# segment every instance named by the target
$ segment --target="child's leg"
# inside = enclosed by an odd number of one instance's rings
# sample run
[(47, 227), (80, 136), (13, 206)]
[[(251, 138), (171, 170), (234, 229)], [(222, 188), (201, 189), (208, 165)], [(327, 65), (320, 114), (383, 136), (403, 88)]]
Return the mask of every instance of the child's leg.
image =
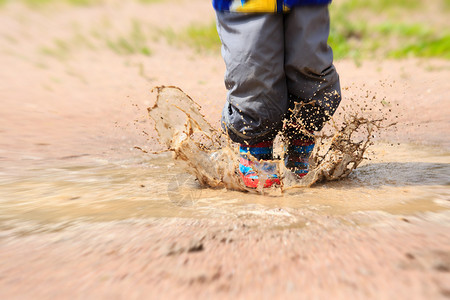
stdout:
[(325, 122), (333, 115), (341, 100), (339, 77), (333, 65), (333, 55), (332, 50), (327, 44), (329, 32), (329, 14), (327, 5), (296, 6), (289, 14), (285, 15), (285, 68), (288, 92), (290, 96), (290, 106), (292, 107), (294, 102), (309, 102), (314, 99), (317, 105), (307, 105), (302, 108), (297, 116), (306, 130), (313, 131), (321, 130)]
[(287, 122), (284, 134), (288, 140), (285, 155), (285, 165), (301, 177), (305, 176), (309, 170), (309, 158), (314, 146), (313, 131), (321, 130), (327, 120), (333, 115), (341, 100), (339, 77), (333, 65), (333, 54), (331, 49), (327, 44), (329, 32), (329, 17), (327, 5), (313, 5), (309, 6), (300, 6), (295, 8), (289, 13), (285, 15), (285, 68), (290, 108), (294, 107), (295, 102), (307, 103), (314, 100), (316, 104), (309, 104), (302, 106), (296, 114), (287, 117), (291, 119)]
[(252, 145), (260, 142), (273, 140), (276, 134), (281, 127), (283, 117), (287, 111), (288, 105), (286, 83), (284, 71), (284, 49), (283, 16), (279, 14), (252, 14), (217, 12), (217, 24), (218, 32), (222, 42), (222, 53), (226, 66), (225, 85), (228, 90), (227, 101), (222, 114), (222, 125), (234, 142)]
[(276, 172), (276, 165), (268, 160), (272, 159), (273, 150), (272, 141), (280, 129), (288, 107), (288, 100), (284, 68), (284, 49), (283, 16), (275, 14), (259, 14), (225, 13), (217, 12), (217, 24), (218, 32), (222, 42), (222, 53), (226, 66), (225, 85), (228, 90), (227, 101), (222, 113), (222, 126), (234, 142), (240, 143), (240, 160), (239, 171), (244, 183), (248, 187), (255, 188), (261, 183), (263, 187), (269, 187), (280, 182)]

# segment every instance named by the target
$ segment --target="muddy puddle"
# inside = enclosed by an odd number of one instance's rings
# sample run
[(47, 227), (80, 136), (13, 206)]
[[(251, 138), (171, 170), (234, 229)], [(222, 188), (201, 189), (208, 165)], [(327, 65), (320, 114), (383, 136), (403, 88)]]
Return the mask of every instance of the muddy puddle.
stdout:
[(24, 234), (59, 230), (86, 222), (144, 222), (156, 218), (202, 218), (234, 220), (238, 219), (254, 226), (277, 228), (304, 225), (321, 217), (330, 217), (344, 223), (352, 223), (353, 217), (363, 214), (418, 215), (450, 211), (450, 152), (441, 148), (402, 144), (372, 143), (371, 139), (383, 125), (383, 119), (367, 118), (367, 112), (348, 114), (342, 123), (330, 128), (328, 135), (317, 138), (309, 174), (299, 181), (289, 177), (290, 171), (285, 169), (281, 159), (277, 162), (279, 175), (283, 184), (275, 189), (249, 189), (244, 187), (237, 173), (238, 156), (235, 147), (218, 131), (208, 123), (200, 112), (200, 107), (177, 87), (159, 87), (156, 105), (149, 109), (149, 116), (154, 120), (161, 144), (168, 150), (158, 154), (142, 153), (136, 150), (134, 156), (126, 160), (92, 158), (88, 156), (74, 156), (67, 159), (48, 161), (36, 160), (19, 167), (0, 160), (0, 230)]
[(241, 218), (275, 226), (297, 224), (299, 215), (307, 218), (312, 215), (333, 216), (340, 217), (370, 211), (382, 212), (395, 215), (418, 215), (428, 212), (448, 211), (450, 207), (450, 152), (441, 149), (410, 145), (375, 144), (371, 149), (370, 160), (365, 160), (348, 178), (338, 181), (319, 183), (310, 188), (291, 189), (281, 195), (273, 196), (202, 187), (193, 175), (188, 174), (183, 167), (175, 163), (170, 154), (145, 155), (125, 161), (90, 160), (82, 157), (63, 164), (56, 162), (39, 164), (21, 172), (0, 172), (0, 229), (22, 233), (32, 233), (46, 231), (56, 231), (81, 222), (117, 222), (125, 220), (144, 221), (153, 218)]

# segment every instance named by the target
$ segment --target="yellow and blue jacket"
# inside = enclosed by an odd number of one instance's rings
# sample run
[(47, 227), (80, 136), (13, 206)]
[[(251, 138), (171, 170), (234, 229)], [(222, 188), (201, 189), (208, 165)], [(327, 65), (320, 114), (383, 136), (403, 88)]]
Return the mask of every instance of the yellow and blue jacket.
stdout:
[(215, 10), (220, 11), (228, 11), (239, 12), (254, 13), (258, 12), (262, 13), (267, 12), (285, 12), (289, 11), (291, 7), (302, 5), (318, 5), (329, 4), (332, 0), (212, 0)]

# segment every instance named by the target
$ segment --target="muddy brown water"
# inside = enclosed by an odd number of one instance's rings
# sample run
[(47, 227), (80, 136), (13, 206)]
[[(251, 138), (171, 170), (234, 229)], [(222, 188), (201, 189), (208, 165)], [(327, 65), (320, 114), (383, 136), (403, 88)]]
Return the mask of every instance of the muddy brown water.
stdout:
[(25, 233), (59, 230), (81, 222), (118, 222), (124, 220), (145, 220), (151, 218), (169, 218), (173, 217), (192, 218), (246, 218), (256, 220), (270, 220), (273, 226), (298, 222), (293, 216), (313, 214), (341, 216), (368, 211), (377, 211), (397, 215), (417, 215), (422, 213), (448, 211), (450, 207), (450, 153), (442, 149), (404, 144), (395, 146), (379, 143), (374, 145), (368, 156), (372, 159), (364, 161), (348, 178), (339, 181), (319, 183), (309, 188), (292, 189), (280, 195), (272, 196), (201, 187), (193, 175), (187, 174), (183, 167), (173, 161), (171, 154), (149, 155), (122, 161), (95, 160), (84, 158), (76, 158), (69, 162), (40, 162), (27, 169), (10, 173), (7, 168), (0, 169), (0, 225), (3, 230)]
[[(279, 169), (284, 185), (273, 190), (246, 190), (236, 173), (237, 163), (237, 153), (229, 143), (220, 138), (220, 133), (208, 124), (199, 111), (199, 106), (178, 88), (161, 86), (157, 103), (149, 111), (162, 142), (171, 152), (160, 154), (138, 153), (126, 160), (77, 156), (56, 160), (30, 159), (20, 167), (4, 160), (0, 162), (0, 228), (4, 237), (10, 232), (24, 234), (61, 230), (67, 227), (85, 222), (118, 222), (132, 220), (137, 223), (156, 218), (209, 218), (244, 219), (254, 226), (273, 227), (303, 226), (317, 216), (332, 216), (346, 224), (354, 221), (353, 216), (363, 212), (373, 212), (394, 215), (416, 215), (438, 212), (450, 212), (450, 152), (444, 148), (419, 146), (410, 144), (392, 145), (379, 142), (367, 149), (377, 123), (364, 118), (353, 118), (330, 135), (322, 139), (313, 156), (314, 166), (306, 177), (299, 182), (287, 176), (290, 172), (282, 169), (284, 165), (279, 160)], [(354, 141), (353, 133), (363, 133)]]

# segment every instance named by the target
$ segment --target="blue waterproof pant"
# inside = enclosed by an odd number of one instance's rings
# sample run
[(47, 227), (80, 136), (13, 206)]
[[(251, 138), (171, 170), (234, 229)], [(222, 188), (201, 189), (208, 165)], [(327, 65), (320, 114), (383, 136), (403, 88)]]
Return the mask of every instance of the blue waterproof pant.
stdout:
[[(292, 117), (289, 108), (293, 108), (295, 102), (309, 102), (315, 99), (315, 104), (303, 106), (296, 114), (305, 129), (311, 131), (321, 130), (326, 120), (333, 115), (341, 99), (339, 77), (333, 65), (333, 53), (327, 42), (329, 31), (329, 14), (327, 5), (296, 6), (287, 14), (251, 14), (227, 12), (217, 12), (217, 28), (222, 44), (222, 55), (226, 64), (225, 85), (228, 90), (227, 101), (222, 113), (222, 125), (234, 142), (253, 144), (263, 141), (272, 140), (281, 129), (283, 120)], [(290, 138), (298, 138), (302, 135), (292, 129), (284, 133)]]

